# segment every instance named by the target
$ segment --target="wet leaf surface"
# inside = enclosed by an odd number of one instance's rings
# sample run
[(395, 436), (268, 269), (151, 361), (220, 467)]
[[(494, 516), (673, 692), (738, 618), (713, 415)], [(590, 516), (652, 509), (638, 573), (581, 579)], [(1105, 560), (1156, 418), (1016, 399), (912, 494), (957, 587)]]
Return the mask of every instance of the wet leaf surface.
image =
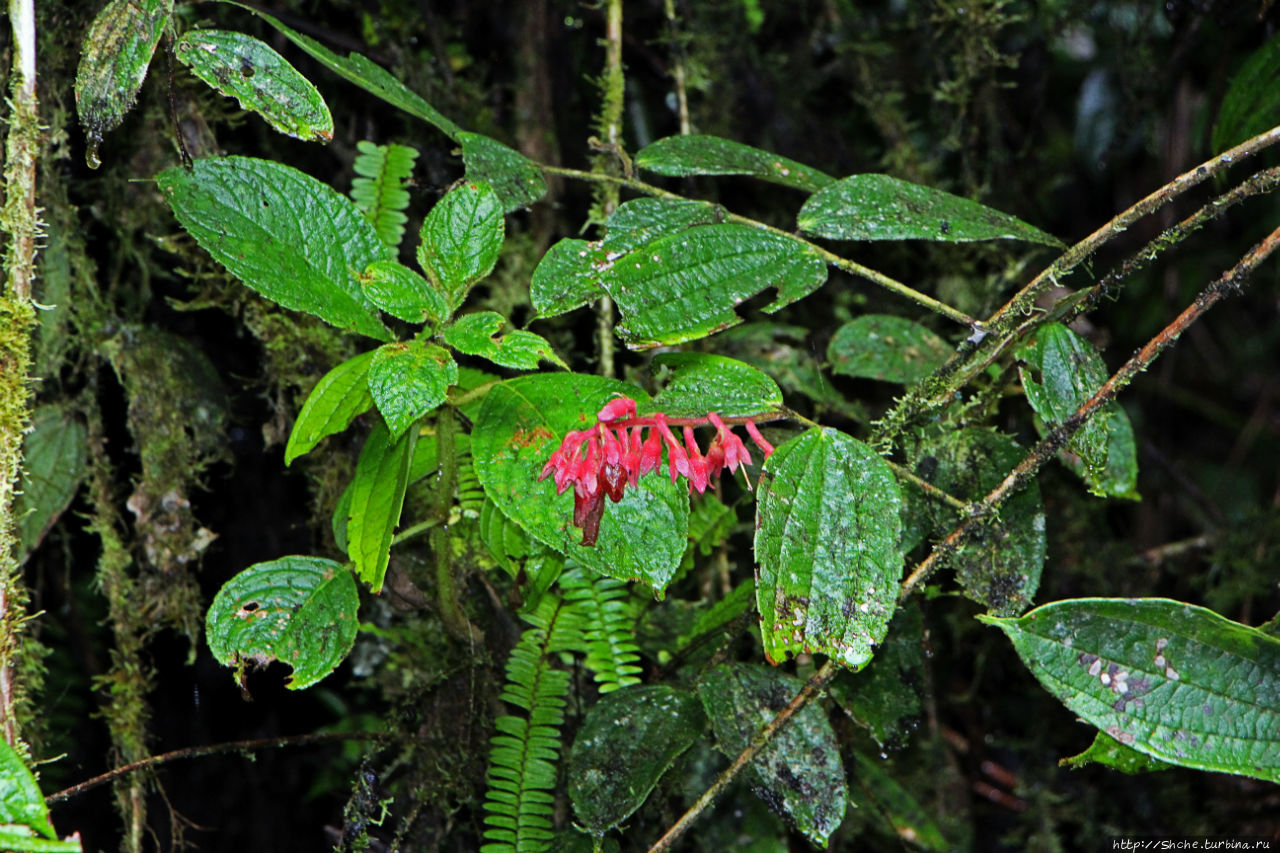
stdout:
[(749, 175), (769, 182), (814, 192), (832, 183), (835, 179), (818, 170), (781, 156), (731, 140), (709, 135), (687, 134), (661, 139), (647, 146), (635, 155), (634, 164), (639, 168), (669, 176), (708, 175)]
[(568, 367), (543, 337), (526, 331), (515, 329), (504, 332), (507, 322), (496, 312), (486, 311), (460, 317), (442, 334), (446, 343), (463, 353), (482, 357), (502, 366), (520, 370), (535, 370), (543, 360), (566, 369)]
[(928, 376), (952, 354), (952, 348), (933, 332), (907, 319), (891, 315), (865, 315), (841, 326), (830, 341), (827, 354), (833, 372), (842, 375), (908, 384)]
[(673, 372), (654, 402), (655, 408), (677, 417), (705, 417), (708, 412), (714, 412), (723, 417), (740, 417), (759, 416), (778, 411), (783, 403), (781, 390), (771, 377), (745, 362), (707, 353), (662, 353), (654, 358), (654, 365), (670, 368)]
[(381, 591), (389, 559), (389, 549), (402, 512), (417, 435), (416, 430), (408, 430), (394, 442), (380, 422), (373, 427), (361, 451), (350, 487), (345, 526), (346, 548), (360, 578), (371, 586), (372, 593)]
[(417, 420), (444, 402), (448, 387), (458, 381), (457, 365), (447, 350), (420, 340), (384, 344), (374, 352), (368, 366), (368, 380), (371, 396), (386, 422), (393, 439), (397, 438)]

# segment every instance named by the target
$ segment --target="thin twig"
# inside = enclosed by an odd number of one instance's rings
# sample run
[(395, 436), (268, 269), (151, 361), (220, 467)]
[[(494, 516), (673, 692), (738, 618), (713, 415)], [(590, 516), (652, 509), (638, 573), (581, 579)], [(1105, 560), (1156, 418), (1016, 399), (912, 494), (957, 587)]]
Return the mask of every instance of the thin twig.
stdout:
[(668, 850), (713, 803), (724, 790), (754, 759), (757, 754), (774, 738), (787, 722), (813, 698), (824, 689), (840, 670), (834, 659), (828, 659), (787, 706), (783, 708), (771, 722), (759, 732), (733, 762), (663, 836), (649, 848), (649, 853)]
[(1191, 325), (1220, 300), (1233, 293), (1239, 292), (1243, 284), (1256, 267), (1280, 246), (1280, 227), (1243, 256), (1238, 263), (1205, 289), (1183, 312), (1155, 336), (1113, 375), (1095, 394), (1049, 434), (985, 497), (965, 510), (967, 517), (920, 563), (902, 583), (899, 598), (903, 600), (964, 542), (976, 524), (991, 513), (1010, 496), (1028, 483), (1034, 476), (1098, 410), (1109, 403), (1138, 373), (1143, 371)]
[(332, 732), (246, 740), (216, 744), (200, 747), (190, 747), (159, 754), (118, 767), (83, 782), (57, 792), (45, 798), (46, 805), (52, 805), (66, 800), (125, 775), (175, 761), (226, 753), (286, 746), (303, 746), (321, 743), (355, 740), (390, 741), (390, 736), (375, 733)]

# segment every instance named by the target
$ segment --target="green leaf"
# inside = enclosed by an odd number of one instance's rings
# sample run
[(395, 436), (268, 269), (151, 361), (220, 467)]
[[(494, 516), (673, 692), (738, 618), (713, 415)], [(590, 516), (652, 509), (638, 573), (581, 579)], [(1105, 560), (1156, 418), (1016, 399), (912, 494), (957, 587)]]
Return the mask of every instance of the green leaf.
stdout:
[[(1032, 369), (1020, 368), (1022, 383), (1029, 403), (1049, 429), (1060, 426), (1100, 389), (1108, 377), (1106, 366), (1091, 344), (1060, 323), (1050, 323), (1036, 330), (1034, 338), (1018, 352), (1018, 356), (1029, 364), (1042, 381), (1036, 382)], [(1112, 402), (1099, 411), (1074, 434), (1066, 448), (1078, 457), (1078, 462), (1069, 461), (1094, 495), (1139, 499), (1136, 489), (1137, 465), (1134, 437), (1127, 415), (1119, 405)]]
[(945, 341), (931, 331), (907, 319), (890, 315), (864, 315), (841, 326), (829, 343), (827, 354), (833, 372), (842, 375), (908, 384), (928, 376), (946, 361), (952, 350)]
[(417, 433), (416, 429), (407, 431), (393, 443), (385, 427), (376, 423), (362, 449), (351, 485), (346, 529), (347, 551), (361, 580), (370, 584), (373, 594), (381, 591), (389, 558), (390, 545), (401, 515)]
[(634, 163), (637, 167), (668, 176), (709, 175), (749, 175), (774, 183), (812, 192), (831, 184), (835, 179), (820, 171), (775, 154), (730, 140), (710, 135), (688, 134), (661, 139), (647, 146), (635, 155)]
[(655, 472), (640, 479), (638, 488), (628, 488), (621, 503), (606, 505), (596, 545), (581, 546), (581, 532), (573, 525), (573, 490), (557, 495), (553, 478), (537, 481), (548, 459), (570, 429), (586, 429), (603, 405), (621, 393), (645, 404), (648, 396), (636, 386), (600, 377), (567, 373), (529, 375), (504, 382), (490, 390), (476, 419), (472, 447), (476, 471), (485, 492), (503, 512), (533, 537), (593, 572), (624, 580), (639, 579), (649, 584), (661, 596), (681, 560), (686, 544), (689, 510), (687, 488)]
[(664, 685), (628, 687), (604, 696), (588, 712), (573, 744), (568, 773), (568, 790), (580, 825), (589, 833), (599, 836), (618, 826), (640, 807), (673, 761), (699, 738), (707, 722), (699, 700), (695, 693)]
[(204, 82), (226, 96), (236, 98), (242, 108), (260, 114), (272, 127), (289, 136), (307, 141), (328, 142), (333, 138), (333, 119), (324, 101), (314, 86), (272, 48), (255, 38), (238, 32), (208, 29), (187, 31), (175, 44), (176, 57)]
[(541, 172), (534, 163), (510, 147), (482, 134), (460, 131), (456, 137), (460, 143), (468, 180), (488, 183), (496, 193), (503, 213), (509, 212), (526, 207), (545, 196), (547, 187)]
[(1280, 123), (1280, 89), (1275, 85), (1280, 76), (1280, 36), (1273, 35), (1267, 42), (1250, 54), (1233, 76), (1222, 99), (1213, 135), (1212, 151), (1222, 152)]
[(257, 292), (287, 308), (313, 314), (333, 325), (386, 341), (390, 336), (361, 290), (355, 275), (377, 259), (393, 259), (393, 253), (351, 202), (326, 185), (291, 167), (260, 159), (236, 156), (196, 160), (192, 168), (174, 167), (156, 175), (159, 187), (180, 223), (213, 258)]
[[(884, 762), (879, 762), (855, 750), (853, 754), (856, 764), (857, 792), (865, 796), (866, 804), (872, 806), (871, 812), (888, 824), (887, 830), (892, 837), (910, 841), (913, 847), (929, 851), (951, 851), (958, 848), (950, 843), (934, 820), (930, 809), (883, 768)], [(855, 794), (855, 802), (865, 800)]]
[(539, 317), (552, 317), (571, 311), (605, 295), (600, 279), (602, 271), (610, 266), (609, 253), (600, 243), (573, 239), (562, 239), (551, 246), (536, 266), (530, 282), (530, 297)]
[(616, 329), (631, 348), (640, 349), (698, 339), (742, 322), (732, 308), (768, 287), (777, 288), (777, 299), (762, 310), (772, 313), (819, 288), (827, 278), (826, 265), (811, 247), (782, 235), (747, 226), (730, 224), (695, 227), (657, 240), (615, 260), (601, 274), (601, 283), (622, 311), (622, 321)]
[(423, 277), (395, 260), (377, 260), (370, 264), (358, 278), (367, 299), (380, 309), (404, 321), (417, 324), (426, 322), (435, 325), (444, 321), (451, 312), (442, 295)]
[(38, 408), (33, 415), (31, 431), (23, 437), (22, 454), (23, 465), (18, 491), (13, 500), (13, 516), (17, 521), (20, 564), (36, 548), (70, 504), (86, 472), (87, 436), (85, 427), (62, 406), (46, 405)]
[(485, 311), (458, 318), (442, 335), (446, 343), (463, 353), (483, 357), (501, 366), (522, 370), (536, 370), (540, 361), (545, 360), (568, 370), (568, 365), (556, 354), (550, 344), (541, 336), (521, 330), (514, 330), (501, 334), (506, 322), (497, 312)]
[(1045, 688), (1089, 724), (1139, 752), (1174, 765), (1280, 782), (1280, 638), (1226, 619), (1207, 609), (1168, 599), (1091, 599), (1063, 600), (1039, 607), (1019, 619), (977, 618), (1006, 632), (1019, 656)]
[(900, 497), (896, 480), (887, 463), (866, 445), (833, 429), (812, 429), (776, 449), (766, 462), (758, 500), (755, 546), (758, 563), (757, 596), (765, 654), (771, 662), (783, 662), (790, 653), (813, 652), (829, 655), (855, 671), (871, 659), (874, 647), (883, 641), (895, 606), (903, 561), (897, 546), (900, 524)]
[[(4, 739), (0, 739), (0, 827), (19, 826), (56, 841), (57, 836), (49, 820), (49, 814), (42, 793), (36, 780), (19, 755)], [(80, 850), (78, 845), (70, 849)]]
[(312, 39), (293, 30), (274, 17), (254, 7), (231, 0), (222, 0), (255, 13), (305, 52), (343, 78), (397, 108), (434, 126), (456, 141), (460, 141), (461, 131), (457, 125), (434, 109), (421, 97), (407, 88), (391, 74), (362, 55), (354, 52), (343, 58)]
[(423, 223), (417, 260), (454, 311), (460, 306), (470, 286), (492, 272), (502, 246), (505, 232), (502, 206), (496, 193), (486, 182), (469, 182), (459, 186), (443, 197), (432, 209)]
[(803, 206), (797, 219), (800, 230), (817, 236), (843, 240), (888, 240), (921, 239), (950, 242), (1014, 239), (1054, 246), (1062, 245), (1057, 239), (1016, 218), (962, 197), (882, 174), (864, 174), (842, 179), (813, 195)]
[[(1034, 481), (1005, 501), (996, 517), (985, 520), (945, 565), (952, 566), (967, 597), (988, 607), (993, 614), (1009, 616), (1021, 613), (1031, 605), (1039, 584), (1047, 551), (1044, 512), (1038, 485)], [(917, 460), (916, 473), (946, 492), (966, 501), (980, 499), (1001, 483), (1010, 470), (1023, 460), (1025, 452), (1012, 438), (990, 430), (973, 428), (950, 431), (926, 447)], [(926, 509), (934, 518), (936, 532), (948, 532), (960, 519), (954, 511), (931, 501)]]
[(368, 370), (375, 351), (369, 351), (343, 362), (324, 375), (315, 386), (304, 403), (290, 434), (284, 453), (286, 467), (298, 457), (309, 452), (325, 437), (345, 430), (356, 417), (369, 409), (374, 403), (368, 389)]
[(521, 566), (520, 561), (529, 555), (531, 544), (523, 529), (506, 517), (491, 499), (486, 498), (479, 515), (478, 524), (478, 532), (493, 559), (513, 580), (517, 579)]
[(79, 853), (83, 850), (80, 839), (75, 838), (64, 840), (48, 839), (36, 837), (25, 831), (26, 827), (0, 826), (0, 849), (8, 853)]
[(870, 419), (862, 404), (847, 400), (820, 370), (816, 348), (809, 342), (810, 332), (806, 327), (766, 321), (748, 323), (723, 333), (717, 338), (718, 352), (737, 358), (752, 365), (773, 377), (785, 392), (802, 394), (817, 403), (814, 416), (819, 417), (823, 412), (833, 411), (853, 421), (865, 422)]
[(285, 686), (296, 690), (311, 686), (330, 674), (349, 654), (357, 634), (359, 601), (356, 584), (349, 570), (334, 561), (308, 556), (292, 556), (251, 566), (227, 582), (217, 594), (207, 614), (206, 630), (209, 647), (217, 660), (230, 667), (248, 661), (261, 666), (275, 659), (292, 666), (293, 672)]
[(387, 423), (392, 438), (397, 439), (417, 420), (444, 402), (448, 387), (458, 381), (458, 368), (450, 354), (441, 347), (418, 340), (383, 345), (375, 351), (369, 366), (368, 382), (372, 398)]
[(725, 217), (725, 211), (721, 206), (701, 201), (652, 198), (645, 197), (624, 202), (611, 213), (605, 223), (606, 235), (601, 244), (611, 252), (618, 253), (633, 251), (659, 238), (677, 233), (699, 225), (721, 224)]
[(1099, 731), (1088, 749), (1077, 755), (1060, 760), (1059, 765), (1075, 769), (1093, 764), (1097, 764), (1115, 769), (1127, 774), (1136, 774), (1166, 770), (1173, 766), (1166, 762), (1140, 752), (1120, 742), (1111, 736)]
[(702, 353), (673, 353), (661, 353), (653, 359), (655, 365), (671, 368), (673, 373), (654, 402), (656, 409), (676, 417), (704, 417), (710, 411), (722, 417), (743, 417), (758, 416), (778, 411), (783, 403), (781, 391), (771, 377), (747, 363), (720, 356)]
[(117, 127), (134, 103), (161, 35), (173, 9), (173, 0), (112, 0), (93, 20), (83, 44), (75, 85), (75, 96), (80, 123), (86, 134), (86, 160), (91, 169), (100, 166), (98, 149), (104, 135)]
[(353, 163), (353, 169), (356, 174), (352, 181), (350, 196), (375, 228), (381, 239), (391, 248), (397, 248), (401, 242), (407, 217), (403, 212), (408, 207), (410, 199), (405, 183), (411, 178), (414, 162), (420, 154), (415, 148), (398, 144), (376, 145), (366, 140), (359, 140), (357, 144), (358, 154)]
[[(845, 777), (836, 736), (820, 706), (811, 703), (803, 707), (757, 755), (749, 771), (769, 794), (765, 802), (787, 814), (810, 840), (823, 848), (842, 821), (848, 801)], [(714, 667), (699, 679), (698, 690), (721, 751), (734, 759), (767, 724), (805, 687), (802, 680), (762, 665), (730, 664)]]
[(905, 746), (910, 733), (915, 729), (924, 713), (924, 689), (927, 679), (924, 671), (923, 626), (919, 607), (910, 604), (899, 607), (890, 625), (885, 641), (870, 664), (859, 673), (843, 672), (830, 683), (829, 690), (832, 696), (851, 716), (858, 723), (866, 728), (877, 743), (885, 749), (899, 749)]

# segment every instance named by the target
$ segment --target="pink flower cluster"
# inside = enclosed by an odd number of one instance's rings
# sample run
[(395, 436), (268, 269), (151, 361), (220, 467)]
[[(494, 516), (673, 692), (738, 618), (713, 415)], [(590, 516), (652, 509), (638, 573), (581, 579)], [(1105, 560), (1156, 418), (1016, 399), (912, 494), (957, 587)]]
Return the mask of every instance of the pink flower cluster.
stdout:
[[(626, 486), (636, 487), (639, 477), (658, 468), (665, 444), (672, 483), (680, 476), (686, 477), (691, 491), (704, 492), (725, 468), (732, 472), (753, 462), (744, 442), (713, 412), (705, 418), (671, 418), (661, 412), (638, 417), (636, 401), (620, 396), (607, 404), (597, 413), (597, 423), (588, 429), (568, 432), (541, 472), (539, 482), (553, 473), (558, 495), (573, 484), (575, 497), (574, 525), (583, 530), (582, 545), (593, 545), (597, 538), (606, 495), (615, 503), (621, 500)], [(713, 425), (717, 431), (705, 455), (700, 451), (692, 428), (701, 425)], [(750, 419), (744, 423), (749, 436), (768, 458), (773, 449)], [(673, 431), (672, 426), (682, 427), (683, 444)]]

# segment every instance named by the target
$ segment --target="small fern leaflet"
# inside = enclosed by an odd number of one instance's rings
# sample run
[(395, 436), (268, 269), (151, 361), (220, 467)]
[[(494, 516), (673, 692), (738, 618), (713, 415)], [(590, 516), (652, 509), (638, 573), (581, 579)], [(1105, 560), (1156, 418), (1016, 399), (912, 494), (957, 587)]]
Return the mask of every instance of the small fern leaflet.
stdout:
[(357, 143), (358, 153), (353, 165), (356, 176), (352, 182), (350, 196), (374, 227), (383, 242), (393, 248), (399, 248), (407, 218), (403, 212), (409, 205), (409, 195), (404, 185), (410, 175), (419, 152), (411, 147), (395, 144), (381, 146), (362, 140)]
[(639, 652), (635, 635), (635, 618), (630, 606), (628, 586), (622, 581), (605, 577), (591, 577), (583, 569), (575, 567), (561, 576), (559, 583), (565, 595), (565, 602), (582, 618), (586, 649), (585, 665), (593, 674), (600, 693), (608, 693), (628, 685), (640, 683)]
[(579, 618), (553, 595), (544, 595), (533, 613), (525, 615), (532, 626), (525, 630), (507, 662), (507, 683), (500, 699), (527, 711), (528, 717), (506, 715), (494, 721), (498, 732), (491, 740), (484, 837), (488, 843), (481, 848), (482, 853), (531, 853), (548, 850), (554, 837), (553, 822), (554, 790), (561, 743), (559, 734), (570, 684), (569, 673), (552, 668), (555, 653), (579, 647), (582, 641)]

